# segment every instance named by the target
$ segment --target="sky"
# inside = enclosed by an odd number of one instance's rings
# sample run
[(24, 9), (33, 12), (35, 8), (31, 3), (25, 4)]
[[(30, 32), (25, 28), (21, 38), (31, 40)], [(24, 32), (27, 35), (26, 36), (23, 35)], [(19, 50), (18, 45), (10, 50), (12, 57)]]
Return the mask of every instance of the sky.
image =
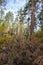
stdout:
[[(5, 13), (9, 11), (13, 12), (14, 16), (15, 19), (17, 12), (17, 10), (18, 12), (20, 8), (24, 8), (25, 4), (27, 0), (7, 0), (6, 8)], [(38, 3), (39, 8), (41, 8), (41, 5), (40, 7)], [(38, 13), (40, 11), (39, 9)]]
[(5, 12), (5, 13), (9, 11), (13, 12), (14, 14), (15, 15), (16, 15), (18, 10), (21, 8), (23, 8), (26, 2), (26, 0), (7, 0), (6, 10), (7, 9)]

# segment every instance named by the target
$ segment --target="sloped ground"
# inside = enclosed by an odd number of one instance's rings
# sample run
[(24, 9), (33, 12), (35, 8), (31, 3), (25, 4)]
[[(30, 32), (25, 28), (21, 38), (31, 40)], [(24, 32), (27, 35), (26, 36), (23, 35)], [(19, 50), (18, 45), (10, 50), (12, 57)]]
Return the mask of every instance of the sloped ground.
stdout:
[[(8, 41), (4, 42), (5, 46), (4, 48), (0, 48), (0, 65), (43, 65), (43, 43), (38, 45), (38, 43), (33, 42), (29, 42), (25, 40), (22, 44), (22, 41), (18, 40), (17, 41), (16, 43), (13, 39), (13, 41), (7, 42)], [(9, 45), (9, 43), (10, 43), (10, 44)], [(7, 45), (6, 46), (6, 44), (7, 44)]]

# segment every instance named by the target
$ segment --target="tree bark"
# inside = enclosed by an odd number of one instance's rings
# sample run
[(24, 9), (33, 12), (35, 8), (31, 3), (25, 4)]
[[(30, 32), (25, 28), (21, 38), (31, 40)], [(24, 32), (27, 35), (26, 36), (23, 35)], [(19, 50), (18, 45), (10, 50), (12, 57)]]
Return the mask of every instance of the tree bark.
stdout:
[(35, 22), (35, 15), (36, 9), (36, 5), (34, 0), (32, 0), (31, 4), (32, 2), (32, 9), (31, 16), (31, 20), (30, 31), (30, 39), (31, 41), (31, 37), (34, 32), (34, 28), (35, 24), (34, 26)]

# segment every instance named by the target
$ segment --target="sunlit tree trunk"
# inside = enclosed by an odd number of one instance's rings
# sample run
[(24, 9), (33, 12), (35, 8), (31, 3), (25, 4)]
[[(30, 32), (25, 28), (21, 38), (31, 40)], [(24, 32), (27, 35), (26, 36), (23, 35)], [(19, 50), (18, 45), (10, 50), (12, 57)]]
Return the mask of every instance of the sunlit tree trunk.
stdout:
[[(30, 22), (29, 21), (30, 21), (30, 17), (27, 18), (27, 36), (29, 36), (30, 33)], [(28, 38), (28, 37), (27, 37)]]
[(22, 33), (22, 22), (20, 22), (18, 28), (18, 36), (21, 37)]

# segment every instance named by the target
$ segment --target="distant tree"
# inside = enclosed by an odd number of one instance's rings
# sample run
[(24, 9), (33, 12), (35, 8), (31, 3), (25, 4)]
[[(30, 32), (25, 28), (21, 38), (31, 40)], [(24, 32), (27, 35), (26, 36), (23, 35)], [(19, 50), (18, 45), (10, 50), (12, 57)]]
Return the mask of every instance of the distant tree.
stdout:
[(21, 8), (18, 13), (18, 17), (19, 21), (18, 19), (19, 23), (18, 30), (18, 35), (20, 35), (21, 37), (22, 31), (22, 26), (24, 21), (23, 10)]
[(1, 19), (3, 14), (4, 14), (3, 7), (5, 7), (6, 3), (6, 0), (0, 0), (0, 7)]
[(10, 25), (8, 26), (12, 25), (13, 19), (13, 13), (9, 11), (7, 14), (6, 12), (5, 21), (8, 21), (6, 22)]
[(4, 8), (6, 4), (6, 0), (0, 0), (0, 22), (2, 22), (2, 17), (3, 19), (4, 12), (3, 8)]
[(0, 0), (0, 6), (4, 6), (6, 2), (6, 0)]
[(0, 11), (0, 18), (3, 18), (4, 12), (4, 10), (2, 8)]

